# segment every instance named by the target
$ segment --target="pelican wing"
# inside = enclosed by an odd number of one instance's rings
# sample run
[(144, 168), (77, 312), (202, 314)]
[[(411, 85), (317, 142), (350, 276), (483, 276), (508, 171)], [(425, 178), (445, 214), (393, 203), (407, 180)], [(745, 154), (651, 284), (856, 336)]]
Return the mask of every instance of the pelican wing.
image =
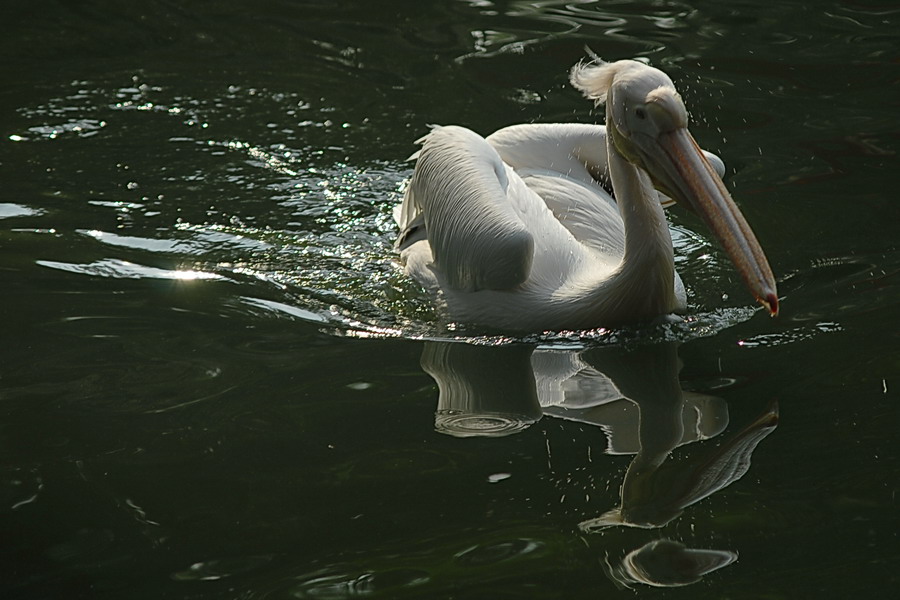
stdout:
[[(607, 132), (605, 125), (574, 123), (552, 123), (548, 124), (519, 124), (506, 127), (488, 136), (487, 140), (497, 151), (503, 161), (511, 166), (524, 178), (531, 173), (554, 173), (583, 183), (591, 187), (600, 186), (613, 204), (606, 140)], [(579, 205), (578, 210), (586, 211), (583, 222), (574, 215), (570, 215), (567, 222), (561, 219), (566, 227), (577, 226), (582, 222), (588, 223), (600, 222), (597, 217), (604, 219), (605, 215), (590, 214), (591, 209)], [(720, 177), (724, 177), (725, 166), (721, 158), (703, 149), (703, 153)], [(663, 206), (668, 209), (676, 202), (667, 196), (654, 190)], [(560, 213), (555, 206), (551, 207), (559, 218)], [(584, 241), (590, 244), (590, 237)]]
[(616, 205), (611, 195), (605, 127), (600, 125), (555, 123), (551, 124), (518, 124), (501, 129), (486, 138), (504, 162), (513, 168), (531, 190), (538, 194), (562, 226), (566, 228), (576, 240), (610, 258), (619, 260), (624, 249), (624, 227)]
[(534, 240), (508, 198), (510, 185), (506, 167), (498, 154), (484, 139), (468, 129), (453, 126), (435, 128), (419, 142), (423, 145), (417, 156), (416, 169), (405, 194), (398, 221), (402, 229), (397, 248), (401, 250), (422, 238), (421, 230), (424, 225), (434, 264), (445, 282), (454, 289), (472, 291), (484, 289), (501, 290), (513, 288), (526, 280), (530, 272), (534, 254)]
[(573, 123), (552, 123), (548, 124), (519, 124), (503, 128), (488, 136), (487, 141), (497, 152), (502, 160), (520, 173), (537, 171), (553, 172), (589, 185), (600, 185), (608, 192), (612, 190), (609, 175), (606, 135), (606, 127), (601, 125)]

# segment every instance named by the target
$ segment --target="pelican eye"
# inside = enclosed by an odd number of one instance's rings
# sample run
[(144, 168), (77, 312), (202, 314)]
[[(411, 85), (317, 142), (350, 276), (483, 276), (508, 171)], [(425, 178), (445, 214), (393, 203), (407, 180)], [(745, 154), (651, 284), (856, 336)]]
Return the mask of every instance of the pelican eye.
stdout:
[(636, 117), (642, 120), (646, 119), (647, 115), (646, 110), (642, 107), (637, 107), (634, 112), (635, 112)]

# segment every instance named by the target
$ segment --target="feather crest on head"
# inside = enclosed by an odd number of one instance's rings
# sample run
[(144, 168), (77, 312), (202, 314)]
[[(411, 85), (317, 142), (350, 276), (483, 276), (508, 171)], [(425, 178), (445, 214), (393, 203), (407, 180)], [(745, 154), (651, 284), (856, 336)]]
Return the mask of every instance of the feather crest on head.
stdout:
[(574, 87), (582, 92), (586, 98), (594, 100), (598, 106), (605, 102), (614, 77), (617, 71), (616, 67), (617, 63), (606, 62), (596, 56), (589, 62), (580, 62), (571, 68), (569, 81)]
[(619, 76), (625, 74), (625, 80), (631, 79), (648, 70), (655, 72), (658, 79), (654, 86), (674, 87), (671, 82), (665, 74), (641, 62), (633, 60), (621, 60), (613, 62), (606, 62), (591, 52), (593, 59), (589, 62), (580, 62), (574, 66), (570, 72), (570, 81), (572, 85), (583, 93), (586, 98), (594, 100), (598, 106), (606, 102), (614, 80)]

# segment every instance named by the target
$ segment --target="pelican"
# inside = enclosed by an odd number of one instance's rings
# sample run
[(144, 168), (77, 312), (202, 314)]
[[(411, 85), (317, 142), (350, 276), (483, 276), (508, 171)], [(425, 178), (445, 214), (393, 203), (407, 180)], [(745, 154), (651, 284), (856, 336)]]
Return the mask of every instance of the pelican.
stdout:
[(724, 174), (724, 164), (701, 150), (688, 130), (688, 112), (671, 79), (660, 70), (630, 59), (607, 63), (597, 59), (576, 64), (570, 72), (570, 83), (598, 106), (605, 104), (606, 124), (526, 124), (507, 127), (484, 138), (463, 126), (434, 127), (419, 143), (414, 172), (395, 216), (401, 231), (395, 246), (405, 271), (433, 295), (448, 317), (454, 321), (516, 331), (575, 330), (618, 326), (686, 310), (686, 291), (674, 268), (674, 251), (662, 204), (681, 202), (700, 215), (724, 248), (752, 294), (774, 316), (779, 312), (775, 281), (762, 249), (712, 164)]

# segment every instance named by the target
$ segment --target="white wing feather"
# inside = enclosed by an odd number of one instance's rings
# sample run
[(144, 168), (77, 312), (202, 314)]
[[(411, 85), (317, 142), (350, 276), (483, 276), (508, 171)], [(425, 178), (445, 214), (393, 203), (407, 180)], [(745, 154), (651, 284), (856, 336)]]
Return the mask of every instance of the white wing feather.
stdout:
[(496, 152), (478, 135), (465, 128), (450, 126), (434, 128), (422, 141), (423, 146), (419, 153), (415, 172), (408, 187), (401, 211), (401, 225), (404, 229), (400, 239), (401, 249), (419, 222), (424, 222), (435, 266), (440, 270), (446, 282), (455, 289), (473, 291), (481, 289), (509, 289), (523, 282), (531, 270), (534, 246), (532, 234), (519, 217), (509, 200), (507, 168)]

